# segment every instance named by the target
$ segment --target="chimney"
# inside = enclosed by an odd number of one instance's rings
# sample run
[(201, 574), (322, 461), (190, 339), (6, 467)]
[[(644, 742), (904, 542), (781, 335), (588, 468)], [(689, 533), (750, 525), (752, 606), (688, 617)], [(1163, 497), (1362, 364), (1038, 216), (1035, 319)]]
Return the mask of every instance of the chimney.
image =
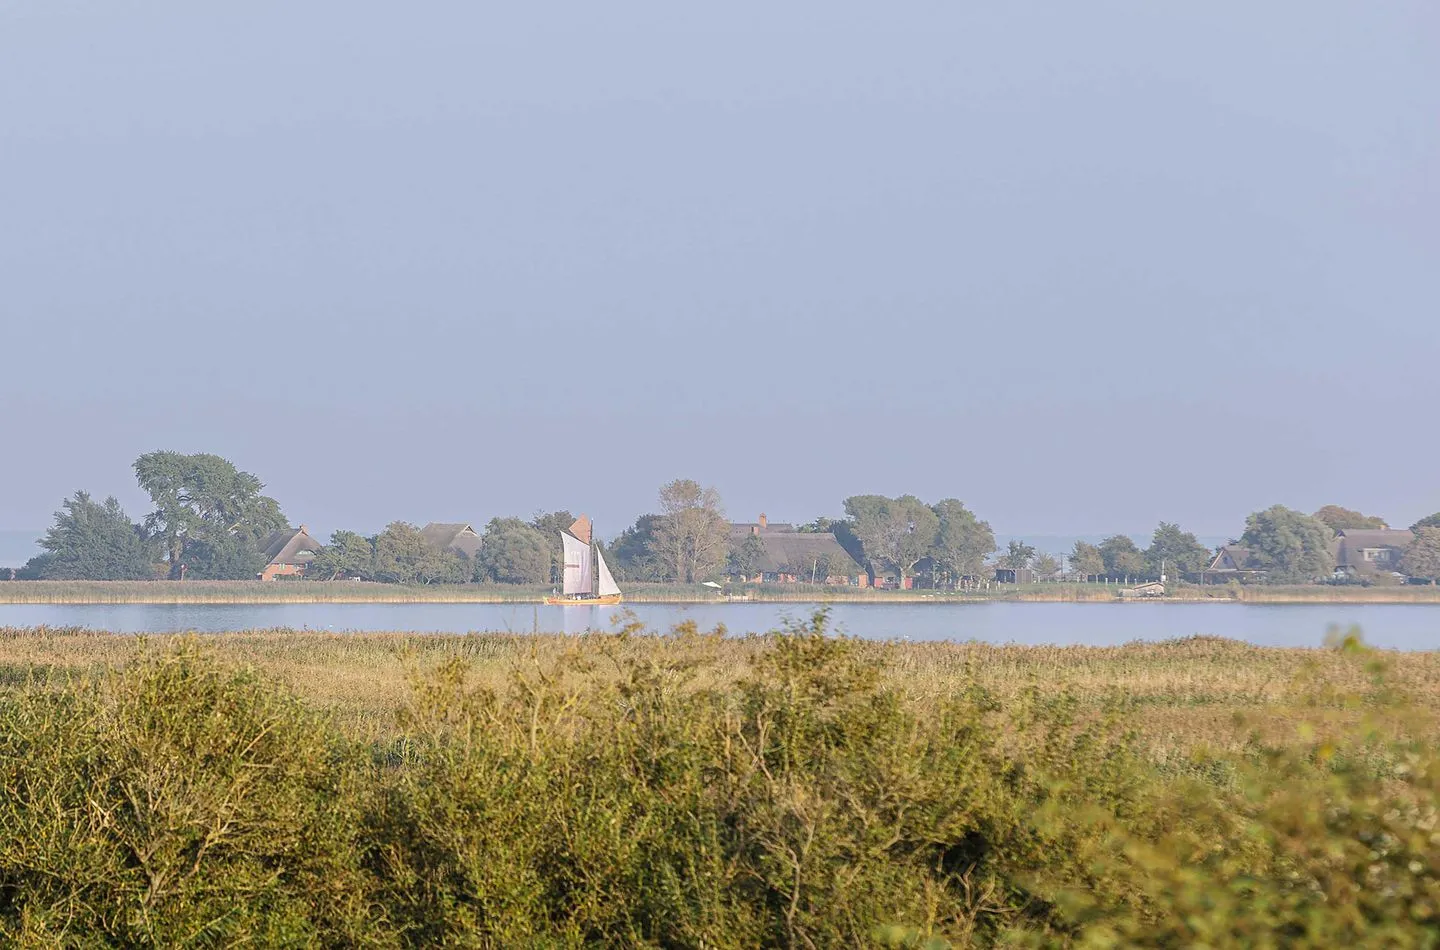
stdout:
[(762, 512), (759, 516), (758, 521), (759, 524), (762, 529), (768, 527), (768, 522), (766, 514)]

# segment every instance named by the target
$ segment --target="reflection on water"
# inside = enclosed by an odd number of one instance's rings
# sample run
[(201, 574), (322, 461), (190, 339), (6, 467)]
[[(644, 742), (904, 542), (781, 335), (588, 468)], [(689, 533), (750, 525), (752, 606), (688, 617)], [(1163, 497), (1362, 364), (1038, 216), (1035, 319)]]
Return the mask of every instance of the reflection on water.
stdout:
[[(1162, 640), (1199, 634), (1223, 636), (1260, 645), (1320, 646), (1330, 626), (1361, 625), (1368, 643), (1383, 647), (1414, 650), (1440, 649), (1440, 608), (1428, 605), (1069, 604), (988, 602), (967, 604), (837, 604), (830, 607), (833, 626), (841, 632), (872, 639), (979, 641), (996, 643), (1113, 645), (1138, 640)], [(179, 631), (219, 632), (278, 627), (341, 631), (504, 632), (562, 632), (570, 634), (614, 629), (628, 610), (651, 630), (664, 631), (691, 619), (704, 631), (721, 624), (733, 635), (774, 630), (787, 620), (805, 620), (818, 604), (719, 603), (698, 605), (639, 604), (625, 607), (551, 607), (535, 605), (398, 604), (161, 605), (0, 605), (0, 626), (75, 625), (120, 632)]]

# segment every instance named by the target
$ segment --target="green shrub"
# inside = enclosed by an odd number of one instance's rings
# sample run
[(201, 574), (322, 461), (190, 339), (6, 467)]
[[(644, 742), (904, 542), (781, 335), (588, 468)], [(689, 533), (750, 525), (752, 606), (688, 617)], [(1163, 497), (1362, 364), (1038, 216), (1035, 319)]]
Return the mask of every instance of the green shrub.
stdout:
[(715, 677), (726, 643), (688, 627), (662, 638), (618, 635), (578, 637), (557, 661), (538, 651), (496, 689), (469, 685), (470, 654), (415, 678), (395, 735), (361, 754), (339, 729), (307, 712), (284, 688), (221, 664), (191, 643), (98, 679), (35, 675), (0, 692), (0, 939), (27, 944), (807, 947), (850, 946), (1435, 946), (1440, 929), (1440, 759), (1420, 728), (1396, 728), (1408, 705), (1354, 634), (1335, 641), (1343, 656), (1369, 671), (1368, 690), (1338, 698), (1324, 682), (1300, 684), (1304, 696), (1365, 712), (1361, 728), (1273, 748), (1257, 740), (1240, 756), (1202, 756), (1185, 767), (1153, 765), (1125, 723), (1135, 707), (1125, 696), (1084, 700), (1038, 682), (1003, 704), (958, 669), (947, 693), (919, 701), (898, 677), (878, 675), (896, 649), (829, 636), (824, 615), (745, 645), (746, 669)]

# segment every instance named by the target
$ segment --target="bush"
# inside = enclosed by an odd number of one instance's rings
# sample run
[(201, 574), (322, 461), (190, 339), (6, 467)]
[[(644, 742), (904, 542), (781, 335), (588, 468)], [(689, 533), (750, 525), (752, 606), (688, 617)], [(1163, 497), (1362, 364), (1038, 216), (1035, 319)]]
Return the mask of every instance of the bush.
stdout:
[[(889, 648), (828, 636), (824, 616), (750, 643), (748, 667), (715, 676), (720, 636), (682, 627), (669, 637), (579, 637), (559, 662), (530, 662), (501, 690), (470, 687), (463, 658), (418, 676), (394, 737), (359, 755), (341, 732), (308, 714), (282, 687), (222, 667), (192, 644), (95, 682), (37, 678), (0, 698), (0, 934), (12, 942), (532, 946), (1119, 946), (1434, 946), (1440, 929), (1440, 771), (1433, 744), (1360, 729), (1346, 742), (1313, 740), (1159, 770), (1127, 732), (1125, 697), (1098, 704), (1036, 686), (1004, 707), (960, 672), (948, 696), (922, 704), (876, 674)], [(1352, 703), (1392, 722), (1406, 707), (1353, 633), (1335, 645), (1372, 671), (1372, 688)]]

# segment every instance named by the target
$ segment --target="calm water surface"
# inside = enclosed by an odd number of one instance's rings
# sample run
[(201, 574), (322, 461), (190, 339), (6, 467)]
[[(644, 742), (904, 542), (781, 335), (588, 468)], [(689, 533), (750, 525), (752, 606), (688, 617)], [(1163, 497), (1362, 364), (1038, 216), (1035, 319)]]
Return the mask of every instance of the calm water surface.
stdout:
[[(1440, 650), (1440, 606), (1426, 605), (1057, 604), (988, 602), (968, 604), (837, 604), (830, 607), (834, 628), (851, 635), (876, 639), (979, 641), (994, 643), (1112, 645), (1141, 640), (1162, 640), (1199, 634), (1216, 635), (1268, 646), (1320, 646), (1330, 626), (1360, 625), (1369, 644), (1404, 650)], [(0, 605), (0, 626), (73, 625), (120, 632), (223, 631), (285, 627), (338, 631), (507, 632), (578, 632), (613, 629), (617, 608), (571, 608), (518, 605), (419, 604), (277, 604), (267, 605)], [(637, 604), (628, 608), (651, 629), (663, 630), (692, 619), (704, 630), (722, 624), (733, 634), (770, 631), (788, 620), (804, 620), (817, 605), (728, 603), (700, 605)]]

